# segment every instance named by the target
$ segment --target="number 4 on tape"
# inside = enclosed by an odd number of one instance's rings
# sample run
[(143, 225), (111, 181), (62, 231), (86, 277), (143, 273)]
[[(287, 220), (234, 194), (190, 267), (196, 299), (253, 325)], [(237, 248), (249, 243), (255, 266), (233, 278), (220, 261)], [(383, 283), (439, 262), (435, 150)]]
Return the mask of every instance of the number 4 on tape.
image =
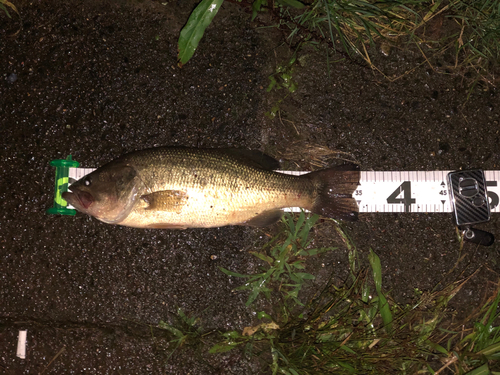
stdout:
[(411, 196), (411, 181), (404, 181), (387, 199), (387, 204), (404, 204), (404, 212), (410, 212), (411, 204), (416, 203), (416, 199)]
[[(454, 212), (449, 197), (448, 175), (449, 171), (405, 171), (379, 172), (367, 171), (361, 173), (360, 185), (354, 193), (360, 212), (406, 212), (439, 213)], [(499, 189), (500, 171), (484, 171), (485, 182), (488, 189), (487, 194), (491, 212), (499, 212)]]

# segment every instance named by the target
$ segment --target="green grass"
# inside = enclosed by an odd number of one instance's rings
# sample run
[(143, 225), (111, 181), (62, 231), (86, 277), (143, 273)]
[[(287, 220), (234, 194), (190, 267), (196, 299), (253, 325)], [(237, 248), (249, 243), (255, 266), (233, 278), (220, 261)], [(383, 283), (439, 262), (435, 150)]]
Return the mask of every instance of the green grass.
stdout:
[[(429, 56), (440, 56), (452, 47), (455, 51), (455, 62), (446, 67), (457, 72), (469, 72), (486, 79), (493, 68), (497, 66), (500, 55), (500, 0), (440, 1), (401, 0), (395, 1), (355, 0), (315, 0), (312, 5), (298, 14), (285, 9), (279, 11), (284, 23), (290, 30), (290, 41), (297, 38), (326, 41), (330, 47), (338, 51), (337, 40), (341, 44), (342, 50), (351, 56), (360, 56), (373, 68), (382, 73), (372, 62), (372, 57), (379, 52), (373, 47), (377, 47), (387, 52), (391, 46), (401, 48), (416, 46), (422, 55), (422, 61), (432, 65)], [(443, 27), (443, 17), (450, 22)]]
[[(248, 0), (252, 5), (252, 20), (263, 12), (273, 12), (277, 21), (276, 27), (289, 30), (288, 44), (302, 47), (309, 44), (325, 43), (337, 53), (355, 60), (359, 57), (387, 78), (393, 80), (409, 73), (416, 67), (395, 78), (383, 73), (372, 60), (374, 56), (381, 52), (388, 54), (391, 48), (415, 48), (422, 55), (421, 64), (426, 63), (437, 71), (447, 72), (451, 71), (473, 77), (473, 83), (482, 80), (488, 84), (495, 85), (493, 71), (497, 68), (500, 55), (500, 0), (429, 0), (318, 0), (300, 2), (296, 0), (269, 1), (265, 0)], [(203, 28), (196, 32), (200, 39), (207, 24), (207, 19), (202, 17), (199, 9), (217, 0), (203, 0), (190, 17), (191, 24), (198, 20), (200, 24), (204, 21)], [(434, 59), (451, 51), (454, 55), (454, 62), (441, 69), (434, 65)], [(191, 56), (197, 46), (186, 46), (179, 41), (179, 55)], [(180, 34), (186, 33), (189, 23)], [(271, 79), (280, 76), (278, 71)]]
[[(252, 254), (264, 262), (264, 266), (255, 274), (245, 275), (222, 269), (228, 276), (241, 278), (245, 283), (236, 289), (248, 294), (247, 306), (251, 310), (260, 297), (272, 301), (272, 312), (255, 311), (258, 323), (243, 330), (222, 332), (212, 336), (210, 349), (202, 338), (215, 332), (202, 333), (196, 318), (187, 316), (179, 309), (176, 325), (160, 322), (158, 326), (173, 333), (174, 351), (187, 345), (196, 346), (198, 351), (213, 354), (237, 350), (248, 360), (260, 362), (264, 370), (267, 366), (272, 374), (435, 374), (500, 375), (500, 280), (494, 292), (484, 305), (469, 316), (465, 325), (450, 325), (448, 303), (473, 275), (432, 291), (421, 291), (416, 288), (412, 304), (403, 305), (396, 303), (384, 289), (382, 283), (382, 264), (376, 253), (369, 249), (366, 260), (362, 259), (354, 243), (339, 223), (332, 223), (348, 249), (349, 278), (338, 286), (333, 274), (325, 287), (308, 300), (298, 294), (314, 275), (304, 272), (309, 260), (335, 248), (313, 248), (310, 234), (318, 219), (317, 215), (308, 216), (303, 212), (297, 216), (285, 215), (281, 224), (281, 231), (264, 246), (262, 250)], [(369, 263), (368, 269), (359, 266), (363, 264)]]
[(286, 14), (291, 22), (291, 36), (305, 30), (318, 34), (324, 39), (328, 39), (332, 46), (338, 38), (347, 53), (355, 52), (363, 56), (364, 44), (374, 44), (375, 40), (379, 38), (400, 36), (410, 34), (418, 24), (420, 17), (414, 9), (421, 5), (421, 1), (408, 0), (398, 1), (374, 1), (356, 0), (352, 1), (342, 0), (317, 0), (305, 11), (301, 15), (293, 16), (286, 10)]
[(449, 16), (460, 28), (460, 32), (452, 39), (455, 53), (455, 67), (464, 70), (475, 78), (474, 82), (476, 83), (481, 80), (491, 85), (495, 84), (493, 76), (495, 69), (497, 69), (500, 58), (500, 0), (480, 0), (474, 1), (471, 0), (467, 1), (452, 1), (450, 4), (450, 12)]
[(11, 37), (15, 36), (21, 31), (22, 23), (21, 17), (15, 5), (9, 1), (7, 0), (0, 0), (0, 11), (4, 13), (9, 19), (13, 19), (12, 14), (18, 15), (17, 16), (19, 20), (19, 26), (17, 30), (9, 35)]
[(306, 281), (314, 279), (314, 275), (302, 271), (306, 268), (304, 264), (307, 257), (314, 256), (327, 251), (334, 250), (334, 248), (309, 249), (310, 242), (309, 235), (311, 229), (319, 218), (319, 215), (313, 215), (306, 220), (306, 214), (302, 212), (295, 223), (293, 216), (286, 214), (282, 219), (285, 229), (268, 242), (264, 247), (262, 252), (251, 252), (257, 257), (267, 263), (262, 272), (252, 275), (244, 275), (222, 268), (220, 270), (228, 275), (246, 279), (245, 284), (236, 290), (250, 290), (250, 295), (245, 305), (250, 306), (261, 293), (269, 299), (273, 286), (278, 287), (286, 300), (291, 300), (298, 305), (303, 305), (297, 296)]
[(175, 324), (170, 324), (164, 321), (159, 321), (158, 328), (168, 331), (173, 335), (173, 339), (170, 342), (174, 347), (167, 356), (166, 363), (176, 351), (186, 345), (196, 345), (200, 344), (202, 335), (201, 328), (197, 326), (199, 319), (195, 317), (190, 317), (185, 314), (182, 309), (178, 308), (175, 318)]
[(379, 258), (371, 249), (368, 255), (370, 269), (359, 268), (360, 261), (356, 247), (342, 228), (337, 225), (337, 230), (349, 248), (350, 279), (344, 284), (339, 286), (334, 284), (333, 277), (320, 295), (305, 303), (296, 299), (304, 280), (291, 276), (298, 271), (294, 265), (298, 254), (304, 257), (299, 264), (305, 267), (307, 258), (323, 252), (307, 248), (310, 243), (308, 233), (317, 221), (316, 215), (306, 218), (302, 212), (295, 221), (289, 214), (283, 220), (284, 232), (272, 239), (267, 247), (272, 249), (267, 253), (260, 252), (253, 254), (268, 264), (266, 269), (254, 275), (241, 275), (225, 270), (225, 274), (245, 278), (248, 282), (238, 289), (251, 292), (246, 305), (250, 305), (259, 297), (269, 298), (272, 291), (280, 290), (285, 305), (275, 317), (263, 312), (256, 314), (261, 323), (253, 327), (248, 327), (242, 332), (232, 331), (223, 333), (220, 342), (211, 348), (210, 353), (223, 352), (240, 348), (248, 356), (264, 353), (273, 374), (389, 374), (442, 373), (450, 370), (458, 374), (495, 374), (496, 362), (500, 357), (500, 315), (496, 309), (500, 300), (500, 286), (494, 295), (483, 307), (480, 314), (471, 317), (471, 321), (477, 320), (466, 335), (445, 324), (448, 303), (468, 280), (460, 280), (437, 291), (427, 292), (415, 291), (415, 303), (403, 306), (395, 303), (382, 288), (382, 266)]
[(0, 10), (1, 10), (8, 16), (6, 17), (12, 18), (12, 17), (9, 11), (9, 8), (17, 14), (19, 14), (17, 9), (14, 4), (13, 4), (7, 0), (0, 0)]

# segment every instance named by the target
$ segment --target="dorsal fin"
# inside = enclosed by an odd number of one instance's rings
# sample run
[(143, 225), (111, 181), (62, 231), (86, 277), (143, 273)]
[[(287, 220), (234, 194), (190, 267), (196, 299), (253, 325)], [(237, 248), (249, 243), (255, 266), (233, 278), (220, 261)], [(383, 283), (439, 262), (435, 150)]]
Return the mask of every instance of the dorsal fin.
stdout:
[(277, 160), (266, 154), (260, 151), (256, 150), (239, 149), (231, 148), (226, 149), (219, 149), (222, 151), (238, 159), (242, 162), (254, 167), (266, 170), (272, 171), (280, 168), (280, 164)]

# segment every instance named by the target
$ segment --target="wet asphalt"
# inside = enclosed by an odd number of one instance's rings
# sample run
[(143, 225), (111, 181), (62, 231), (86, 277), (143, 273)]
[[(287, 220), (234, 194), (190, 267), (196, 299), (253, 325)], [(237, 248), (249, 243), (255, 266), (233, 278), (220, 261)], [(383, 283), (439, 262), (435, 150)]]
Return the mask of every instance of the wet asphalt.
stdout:
[[(0, 203), (0, 370), (7, 374), (58, 373), (114, 374), (119, 373), (226, 374), (266, 373), (255, 361), (247, 361), (239, 351), (210, 356), (205, 348), (189, 347), (168, 359), (170, 335), (154, 328), (161, 319), (175, 325), (178, 308), (201, 319), (198, 324), (203, 332), (237, 330), (256, 323), (255, 311), (273, 311), (272, 302), (260, 301), (253, 307), (245, 308), (247, 294), (233, 290), (242, 282), (220, 272), (219, 266), (242, 273), (253, 273), (261, 262), (248, 252), (259, 248), (279, 227), (259, 229), (239, 227), (177, 231), (136, 229), (108, 225), (78, 213), (75, 217), (46, 215), (45, 210), (52, 205), (54, 171), (48, 162), (71, 155), (85, 167), (97, 167), (126, 152), (154, 146), (237, 147), (262, 150), (300, 169), (310, 169), (314, 155), (302, 153), (310, 144), (349, 153), (367, 170), (447, 170), (465, 168), (500, 169), (500, 109), (497, 89), (480, 82), (470, 94), (468, 78), (445, 72), (451, 57), (444, 54), (431, 60), (440, 71), (432, 70), (418, 52), (393, 50), (388, 57), (374, 51), (373, 62), (392, 80), (337, 55), (327, 67), (324, 49), (303, 48), (292, 75), (299, 89), (288, 96), (285, 90), (265, 91), (277, 66), (290, 60), (293, 52), (276, 28), (261, 28), (275, 21), (267, 14), (250, 23), (250, 8), (226, 1), (191, 61), (180, 70), (176, 65), (177, 37), (196, 1), (172, 3), (111, 1), (23, 2), (18, 4), (24, 26), (15, 37), (16, 23), (1, 16), (0, 63)], [(402, 304), (412, 299), (413, 289), (428, 290), (479, 270), (450, 303), (458, 321), (483, 302), (499, 279), (498, 245), (487, 248), (465, 243), (462, 251), (450, 216), (441, 214), (363, 214), (358, 222), (345, 224), (365, 263), (370, 247), (382, 258), (385, 288)], [(311, 261), (307, 270), (318, 277), (308, 291), (319, 290), (333, 273), (340, 282), (347, 274), (347, 251), (332, 223), (324, 222), (313, 231), (317, 246), (338, 246), (338, 250)], [(28, 329), (27, 359), (15, 358), (18, 329)], [(500, 236), (498, 217), (481, 227)], [(264, 115), (279, 101), (280, 113), (274, 120)]]

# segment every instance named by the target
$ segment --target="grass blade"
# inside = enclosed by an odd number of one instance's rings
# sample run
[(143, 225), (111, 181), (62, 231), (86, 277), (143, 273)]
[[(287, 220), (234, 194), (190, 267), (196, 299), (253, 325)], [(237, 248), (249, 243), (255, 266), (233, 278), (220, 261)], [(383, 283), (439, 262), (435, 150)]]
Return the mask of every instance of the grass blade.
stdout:
[(487, 363), (473, 370), (466, 373), (466, 375), (489, 375), (490, 373), (490, 371)]
[(250, 276), (246, 275), (245, 275), (228, 270), (222, 267), (219, 267), (220, 270), (224, 273), (230, 276), (240, 277), (241, 278), (246, 278)]
[(301, 9), (305, 7), (306, 6), (299, 1), (295, 0), (281, 0), (280, 2), (284, 4), (297, 9)]
[(18, 11), (15, 5), (7, 0), (0, 0), (0, 9), (2, 9), (9, 18), (12, 18), (8, 11), (7, 7), (10, 7), (15, 13), (19, 15)]
[[(493, 356), (497, 356), (500, 352), (500, 342), (493, 344), (478, 352), (478, 354), (484, 355), (487, 358), (489, 358)], [(497, 359), (499, 358), (494, 358)]]
[(368, 257), (373, 272), (373, 276), (376, 290), (379, 298), (379, 309), (387, 332), (392, 332), (392, 320), (393, 320), (389, 305), (381, 289), (382, 284), (381, 264), (380, 259), (370, 248), (370, 252)]

